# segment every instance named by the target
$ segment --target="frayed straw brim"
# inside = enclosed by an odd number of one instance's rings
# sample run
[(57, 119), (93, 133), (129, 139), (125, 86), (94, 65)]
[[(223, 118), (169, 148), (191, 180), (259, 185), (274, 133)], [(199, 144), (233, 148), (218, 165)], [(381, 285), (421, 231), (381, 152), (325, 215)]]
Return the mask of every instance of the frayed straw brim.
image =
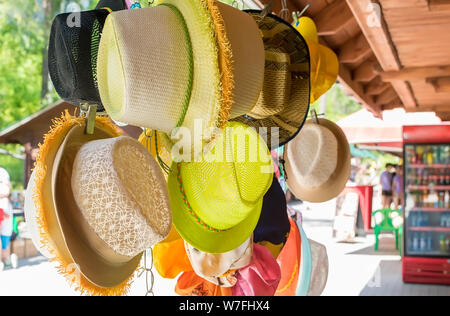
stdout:
[[(75, 126), (80, 126), (84, 125), (84, 118), (71, 116), (67, 110), (61, 117), (54, 120), (49, 132), (44, 137), (44, 142), (40, 146), (40, 150), (35, 167), (35, 173), (36, 179), (33, 200), (36, 208), (37, 220), (42, 244), (51, 256), (50, 261), (58, 263), (57, 269), (60, 274), (64, 276), (73, 287), (83, 295), (106, 296), (117, 296), (126, 294), (132, 282), (134, 275), (130, 275), (130, 277), (119, 285), (112, 288), (102, 288), (92, 283), (80, 273), (77, 273), (77, 268), (64, 241), (63, 235), (59, 225), (52, 197), (51, 181), (53, 165), (53, 161), (60, 146), (63, 142), (68, 132)], [(108, 133), (113, 137), (120, 136), (120, 133), (114, 124), (107, 118), (96, 118), (96, 127), (101, 129)]]

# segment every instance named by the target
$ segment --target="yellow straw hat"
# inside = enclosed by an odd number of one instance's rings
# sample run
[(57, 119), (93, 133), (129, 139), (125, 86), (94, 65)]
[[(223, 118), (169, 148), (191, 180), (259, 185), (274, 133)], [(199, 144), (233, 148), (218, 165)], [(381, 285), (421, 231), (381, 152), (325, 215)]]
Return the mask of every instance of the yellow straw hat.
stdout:
[[(305, 122), (310, 102), (310, 59), (307, 45), (301, 34), (288, 23), (275, 15), (269, 14), (265, 17), (261, 17), (261, 11), (247, 10), (248, 14), (254, 18), (262, 34), (265, 48), (265, 72), (263, 89), (257, 102), (253, 108), (244, 115), (235, 120), (255, 128), (265, 128), (267, 135), (263, 134), (264, 130), (260, 129), (260, 133), (265, 136), (270, 150), (285, 144), (295, 137)], [(275, 140), (276, 136), (280, 138)]]
[(156, 2), (157, 6), (143, 9), (113, 12), (106, 20), (100, 45), (98, 60), (98, 78), (100, 95), (105, 108), (111, 117), (117, 121), (161, 131), (170, 135), (176, 127), (186, 127), (193, 131), (195, 121), (200, 120), (206, 144), (215, 132), (212, 128), (222, 128), (230, 117), (236, 117), (245, 113), (255, 104), (263, 85), (264, 71), (264, 52), (262, 40), (255, 22), (250, 16), (232, 7), (213, 0), (162, 0)]
[(155, 161), (137, 141), (127, 137), (120, 137), (112, 123), (107, 118), (97, 118), (94, 134), (85, 134), (85, 119), (75, 118), (66, 113), (61, 120), (55, 120), (55, 125), (46, 136), (36, 164), (34, 201), (39, 218), (38, 224), (42, 241), (51, 255), (51, 259), (60, 263), (59, 271), (84, 294), (97, 295), (125, 295), (139, 266), (143, 251), (166, 237), (170, 231), (171, 223), (167, 192), (164, 178)]
[(244, 243), (251, 235), (256, 226), (260, 216), (264, 195), (270, 187), (273, 179), (273, 165), (269, 151), (262, 138), (252, 129), (240, 123), (230, 122), (224, 132), (214, 141), (214, 146), (208, 154), (204, 156), (202, 161), (197, 162), (173, 164), (169, 176), (168, 184), (174, 224), (179, 233), (184, 240), (197, 249), (207, 253), (224, 253), (235, 249)]
[(311, 103), (314, 103), (322, 95), (330, 89), (336, 81), (339, 71), (339, 62), (335, 53), (329, 48), (319, 43), (318, 39), (317, 28), (313, 20), (308, 17), (300, 17), (298, 25), (294, 27), (300, 32), (307, 42), (311, 58)]

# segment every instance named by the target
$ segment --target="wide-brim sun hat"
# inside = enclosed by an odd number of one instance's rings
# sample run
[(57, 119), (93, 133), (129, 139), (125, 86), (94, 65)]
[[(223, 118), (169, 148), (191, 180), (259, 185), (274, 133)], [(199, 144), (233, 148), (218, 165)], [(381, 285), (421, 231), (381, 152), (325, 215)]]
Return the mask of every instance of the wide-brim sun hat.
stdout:
[(103, 108), (98, 90), (97, 73), (97, 63), (98, 49), (103, 28), (106, 19), (110, 12), (127, 9), (124, 0), (101, 0), (94, 10), (79, 12), (65, 13), (57, 15), (53, 21), (51, 29), (48, 53), (48, 63), (49, 73), (56, 91), (63, 100), (75, 105), (79, 105), (86, 103), (98, 105), (99, 111)]
[(240, 123), (230, 122), (225, 130), (214, 142), (214, 146), (211, 150), (201, 161), (186, 163), (173, 163), (168, 181), (170, 199), (173, 217), (173, 222), (181, 237), (192, 246), (204, 252), (211, 253), (224, 253), (232, 250), (243, 244), (252, 234), (259, 219), (265, 194), (272, 184), (273, 176), (273, 164), (267, 146), (262, 138), (252, 129)]
[(308, 296), (320, 296), (323, 292), (326, 286), (328, 280), (329, 262), (328, 257), (327, 250), (325, 246), (315, 241), (311, 240), (310, 241), (312, 257), (312, 264), (313, 268), (312, 273), (310, 288), (308, 292)]
[(247, 14), (232, 7), (213, 0), (165, 0), (156, 2), (154, 7), (127, 11), (113, 12), (106, 21), (99, 50), (98, 65), (99, 88), (102, 101), (109, 115), (115, 120), (133, 125), (149, 128), (169, 134), (177, 127), (186, 127), (193, 131), (196, 120), (201, 123), (201, 129), (207, 142), (216, 132), (213, 128), (222, 128), (230, 118), (245, 114), (256, 102), (263, 85), (264, 73), (264, 52), (262, 40), (255, 22)]
[(269, 14), (262, 16), (261, 11), (253, 10), (245, 10), (248, 14), (254, 18), (262, 34), (265, 48), (265, 65), (264, 86), (257, 102), (253, 108), (244, 115), (235, 120), (261, 130), (265, 135), (266, 140), (270, 149), (274, 149), (287, 143), (298, 134), (306, 119), (310, 103), (310, 59), (308, 47), (306, 42), (298, 31), (288, 23), (275, 15)]
[[(121, 138), (113, 124), (107, 118), (97, 118), (94, 134), (85, 133), (85, 118), (74, 118), (67, 113), (62, 119), (56, 121), (41, 147), (36, 167), (36, 185), (34, 198), (42, 242), (51, 254), (51, 260), (59, 263), (59, 270), (82, 294), (99, 295), (122, 295), (126, 293), (139, 266), (144, 250), (167, 236), (171, 227), (167, 193), (164, 194), (165, 185), (160, 185), (155, 178), (159, 178), (160, 183), (164, 183), (164, 178), (156, 162), (138, 142), (129, 138)], [(153, 215), (157, 219), (161, 212), (167, 214), (158, 220), (163, 223), (159, 234), (155, 234), (156, 224), (148, 219)], [(143, 201), (142, 196), (158, 199), (156, 209), (148, 210), (156, 204)], [(80, 174), (81, 180), (71, 176), (79, 172), (72, 173), (74, 167), (84, 171)], [(139, 173), (148, 184), (137, 183), (135, 172)], [(136, 198), (138, 191), (147, 192)], [(154, 173), (154, 177), (148, 176), (149, 169)], [(81, 159), (82, 164), (75, 164), (77, 158)], [(135, 164), (126, 167), (125, 161)], [(98, 177), (89, 177), (93, 171)], [(73, 180), (80, 184), (72, 186)], [(90, 154), (96, 156), (85, 159)], [(79, 192), (72, 191), (75, 186)], [(133, 174), (133, 179), (126, 175)], [(90, 201), (95, 196), (95, 202)], [(130, 172), (130, 168), (137, 169)]]
[(299, 199), (311, 202), (324, 202), (332, 199), (338, 196), (344, 189), (350, 175), (351, 164), (350, 163), (351, 156), (349, 143), (342, 129), (333, 122), (325, 119), (319, 119), (316, 124), (312, 119), (306, 123), (304, 128), (298, 136), (286, 146), (284, 158), (287, 177), (287, 183), (291, 192)]

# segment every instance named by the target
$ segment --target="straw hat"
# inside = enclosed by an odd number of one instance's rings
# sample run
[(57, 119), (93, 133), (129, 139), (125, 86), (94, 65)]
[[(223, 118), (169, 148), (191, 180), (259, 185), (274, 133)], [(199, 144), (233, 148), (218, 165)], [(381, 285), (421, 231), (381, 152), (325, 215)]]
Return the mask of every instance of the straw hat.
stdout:
[(325, 246), (313, 240), (308, 240), (310, 241), (312, 257), (312, 264), (313, 268), (312, 273), (310, 288), (308, 292), (308, 296), (320, 296), (323, 292), (327, 283), (328, 277), (329, 264), (327, 251)]
[(183, 239), (195, 248), (208, 253), (224, 253), (232, 250), (243, 244), (252, 234), (260, 217), (264, 196), (273, 181), (273, 165), (269, 151), (262, 138), (252, 129), (240, 123), (230, 122), (224, 132), (215, 140), (213, 149), (198, 162), (173, 164), (169, 175), (168, 184), (174, 224)]
[[(256, 128), (264, 127), (268, 129), (267, 142), (270, 149), (274, 149), (289, 142), (299, 131), (303, 125), (309, 109), (310, 99), (310, 59), (307, 44), (301, 35), (289, 24), (277, 16), (269, 14), (263, 19), (260, 11), (248, 10), (247, 12), (257, 23), (262, 34), (265, 47), (265, 64), (264, 87), (255, 106), (243, 116), (235, 120)], [(279, 128), (279, 135), (278, 144), (273, 143), (272, 137), (277, 136), (275, 128)]]
[(285, 166), (287, 175), (287, 181), (290, 191), (298, 198), (305, 201), (314, 202), (322, 202), (330, 200), (339, 195), (345, 187), (350, 174), (350, 147), (347, 138), (341, 129), (334, 123), (325, 119), (318, 119), (318, 125), (311, 120), (307, 122), (302, 130), (296, 138), (286, 146), (285, 157), (286, 162)]
[(80, 12), (59, 14), (55, 18), (52, 25), (49, 44), (48, 55), (49, 73), (55, 88), (60, 97), (66, 101), (76, 105), (79, 105), (86, 102), (99, 105), (101, 108), (101, 102), (97, 84), (97, 56), (100, 39), (105, 21), (111, 11), (126, 10), (126, 5), (123, 0), (101, 0), (98, 4), (95, 10)]
[[(52, 260), (57, 260), (60, 264), (59, 270), (84, 293), (95, 295), (122, 295), (126, 293), (135, 272), (139, 265), (143, 251), (166, 237), (171, 227), (169, 203), (163, 175), (156, 162), (138, 142), (127, 137), (120, 137), (110, 122), (103, 118), (97, 118), (94, 134), (86, 134), (84, 119), (71, 117), (67, 113), (62, 119), (56, 121), (54, 126), (46, 136), (39, 155), (36, 167), (36, 184), (34, 200), (39, 218), (40, 234), (44, 244), (52, 255)], [(74, 277), (74, 266), (79, 273), (79, 277)]]
[(211, 254), (203, 252), (197, 249), (185, 242), (186, 251), (193, 268), (197, 275), (217, 285), (224, 287), (231, 287), (235, 285), (236, 281), (233, 275), (234, 271), (245, 267), (249, 265), (251, 261), (253, 253), (253, 238), (251, 237), (240, 246), (233, 250), (225, 253), (217, 254)]
[(262, 40), (255, 22), (250, 16), (232, 7), (213, 0), (193, 0), (187, 1), (166, 0), (157, 2), (155, 7), (111, 13), (106, 22), (99, 50), (98, 66), (99, 88), (102, 101), (109, 115), (115, 120), (160, 131), (170, 135), (174, 128), (182, 126), (194, 130), (194, 121), (199, 120), (207, 142), (213, 135), (214, 130), (208, 128), (222, 128), (230, 117), (235, 117), (247, 112), (256, 102), (262, 87), (264, 76), (264, 52)]
[(312, 19), (308, 17), (301, 17), (297, 26), (295, 27), (305, 39), (308, 45), (311, 61), (311, 103), (314, 103), (322, 95), (330, 89), (336, 81), (339, 71), (339, 62), (335, 53), (329, 48), (319, 43), (316, 25)]

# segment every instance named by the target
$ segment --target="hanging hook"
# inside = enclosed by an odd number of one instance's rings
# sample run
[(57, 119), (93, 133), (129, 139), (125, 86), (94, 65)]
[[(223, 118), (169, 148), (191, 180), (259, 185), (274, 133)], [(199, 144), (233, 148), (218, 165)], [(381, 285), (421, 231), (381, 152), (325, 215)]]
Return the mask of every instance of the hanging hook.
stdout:
[(293, 13), (292, 11), (292, 16), (294, 23), (295, 26), (298, 26), (299, 24), (299, 20), (297, 14), (298, 13), (294, 11)]
[(297, 15), (297, 19), (300, 19), (303, 15), (308, 9), (311, 5), (309, 1), (307, 4), (301, 12), (297, 12), (296, 15)]
[(317, 113), (315, 109), (312, 109), (311, 111), (312, 121), (316, 124), (320, 124), (319, 121)]
[(288, 7), (286, 1), (288, 0), (282, 0), (282, 9), (279, 14), (281, 18), (287, 21), (289, 18), (289, 13), (290, 11)]
[(274, 4), (273, 1), (271, 1), (267, 3), (261, 12), (260, 17), (262, 19), (264, 19), (267, 15), (273, 11)]
[(94, 133), (95, 125), (95, 121), (97, 113), (97, 105), (93, 105), (86, 103), (81, 103), (80, 106), (81, 113), (80, 114), (85, 116), (86, 120), (86, 128), (85, 133), (88, 134), (92, 135)]

